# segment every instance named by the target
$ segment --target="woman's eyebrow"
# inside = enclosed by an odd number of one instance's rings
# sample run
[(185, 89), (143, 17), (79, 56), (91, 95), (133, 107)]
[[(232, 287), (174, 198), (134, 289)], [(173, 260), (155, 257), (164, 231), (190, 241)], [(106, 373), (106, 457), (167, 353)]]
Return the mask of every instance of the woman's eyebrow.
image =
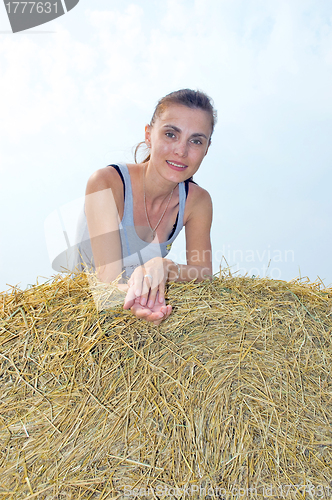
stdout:
[(167, 124), (166, 124), (162, 127), (165, 128), (169, 128), (174, 130), (175, 131), (180, 133), (181, 131), (182, 130), (177, 127), (173, 125)]
[[(180, 129), (174, 125), (166, 124), (162, 127), (172, 129), (177, 132), (180, 133), (181, 131), (181, 129)], [(193, 137), (203, 137), (208, 140), (208, 138), (205, 134), (201, 133), (194, 133), (190, 136)]]
[(208, 138), (205, 134), (201, 133), (193, 133), (191, 137), (203, 137), (208, 140)]

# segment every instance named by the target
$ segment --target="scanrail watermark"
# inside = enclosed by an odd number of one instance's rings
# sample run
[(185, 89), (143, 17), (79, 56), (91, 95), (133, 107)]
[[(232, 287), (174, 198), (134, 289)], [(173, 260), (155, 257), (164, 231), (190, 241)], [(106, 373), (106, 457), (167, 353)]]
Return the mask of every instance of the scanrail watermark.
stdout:
[(15, 33), (29, 29), (49, 22), (63, 15), (73, 9), (79, 2), (79, 0), (53, 0), (49, 1), (45, 0), (29, 1), (22, 1), (4, 0), (4, 3), (13, 34)]
[(166, 484), (162, 484), (155, 486), (136, 486), (126, 485), (118, 492), (126, 498), (154, 498), (158, 497), (167, 498), (216, 498), (220, 500), (254, 498), (260, 497), (261, 498), (293, 498), (294, 493), (301, 495), (307, 495), (312, 499), (331, 498), (332, 492), (332, 488), (331, 484), (315, 484), (309, 482), (305, 483), (295, 484), (293, 483), (289, 484), (271, 485), (273, 484), (255, 485), (245, 487), (235, 484), (229, 485), (227, 488), (219, 486), (191, 484), (181, 487), (173, 487)]

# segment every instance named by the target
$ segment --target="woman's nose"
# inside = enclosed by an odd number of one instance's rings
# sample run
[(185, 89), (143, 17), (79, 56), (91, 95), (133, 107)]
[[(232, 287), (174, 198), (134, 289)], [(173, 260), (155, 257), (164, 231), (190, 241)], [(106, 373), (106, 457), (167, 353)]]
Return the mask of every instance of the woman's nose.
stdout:
[(176, 154), (182, 157), (186, 156), (188, 151), (188, 146), (186, 141), (180, 141), (176, 143), (174, 151)]

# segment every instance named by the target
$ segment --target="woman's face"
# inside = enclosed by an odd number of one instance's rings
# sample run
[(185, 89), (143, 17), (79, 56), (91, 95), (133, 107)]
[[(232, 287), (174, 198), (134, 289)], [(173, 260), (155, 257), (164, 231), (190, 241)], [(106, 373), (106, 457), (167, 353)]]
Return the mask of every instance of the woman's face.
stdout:
[(147, 125), (145, 129), (145, 141), (151, 149), (150, 153), (151, 157), (150, 162), (164, 178), (177, 183), (184, 181), (195, 174), (208, 150), (212, 131), (211, 120), (209, 113), (203, 110), (190, 108), (186, 106), (174, 104), (168, 106), (157, 118), (153, 126)]

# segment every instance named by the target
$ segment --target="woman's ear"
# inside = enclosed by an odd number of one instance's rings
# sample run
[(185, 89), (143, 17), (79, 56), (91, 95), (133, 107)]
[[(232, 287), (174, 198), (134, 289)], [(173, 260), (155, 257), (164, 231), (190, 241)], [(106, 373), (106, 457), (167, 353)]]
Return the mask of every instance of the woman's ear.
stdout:
[(148, 147), (150, 147), (151, 143), (151, 127), (148, 123), (145, 127), (145, 142)]

